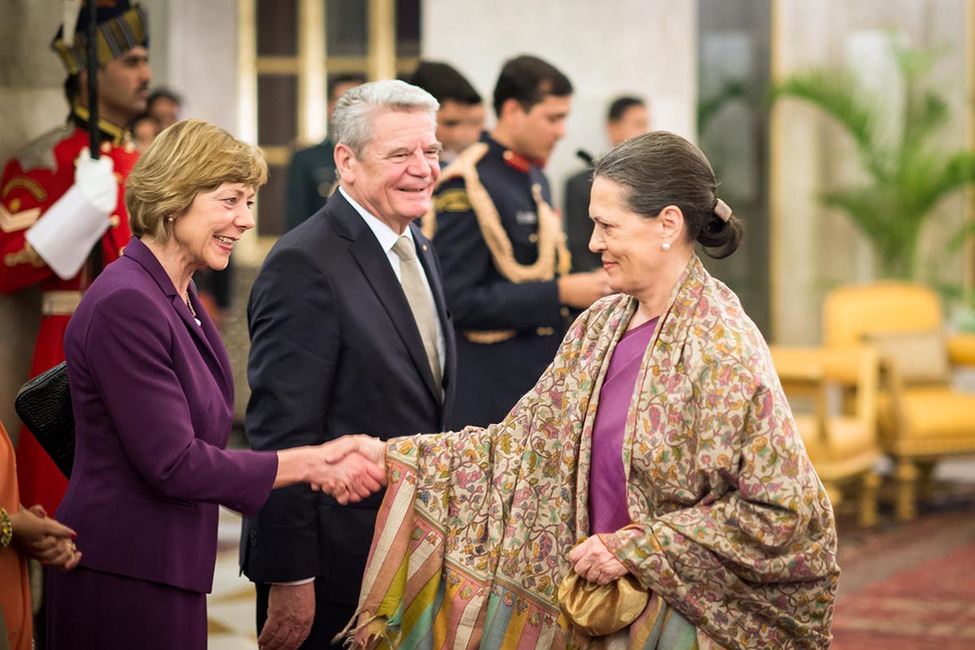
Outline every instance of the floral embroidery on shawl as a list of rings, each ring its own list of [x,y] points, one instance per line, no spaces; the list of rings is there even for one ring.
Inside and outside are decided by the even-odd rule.
[[[827,648],[837,579],[835,528],[830,504],[803,448],[762,337],[731,291],[710,276],[694,256],[677,287],[642,363],[628,415],[623,445],[630,516],[640,527],[602,536],[611,550],[654,594],[693,624],[701,647]],[[500,424],[443,434],[416,435],[387,443],[389,486],[378,522],[359,605],[358,626],[402,648],[524,648],[603,647],[610,637],[590,640],[558,626],[557,586],[569,568],[567,552],[588,534],[588,460],[598,395],[609,358],[636,308],[635,299],[620,295],[601,300],[576,320],[552,364]],[[648,631],[632,626],[622,634],[624,647],[643,647]]]

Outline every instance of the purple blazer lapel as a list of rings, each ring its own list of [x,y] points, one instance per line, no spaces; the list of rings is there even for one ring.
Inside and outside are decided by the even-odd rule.
[[[190,299],[201,323],[198,325],[182,297],[178,293],[172,281],[155,256],[138,238],[133,238],[124,250],[124,255],[139,263],[155,282],[162,292],[172,304],[175,311],[184,323],[201,350],[201,355],[213,374],[220,383],[225,395],[233,396],[233,386],[232,373],[227,355],[220,336],[199,299],[192,284],[189,290]]]

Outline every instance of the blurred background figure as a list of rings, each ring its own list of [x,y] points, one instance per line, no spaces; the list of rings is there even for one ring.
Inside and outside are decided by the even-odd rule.
[[[479,140],[484,129],[485,119],[485,109],[482,98],[471,83],[457,70],[448,63],[435,61],[421,61],[408,81],[432,94],[440,104],[437,116],[437,138],[442,144],[441,165],[445,166],[454,160],[460,152]]]
[[[334,146],[330,134],[325,140],[313,146],[299,150],[292,155],[287,172],[287,182],[285,211],[286,229],[290,230],[301,223],[324,206],[337,182],[335,163],[333,158]],[[327,90],[328,94],[327,117],[329,124],[329,132],[335,104],[346,91],[365,82],[365,76],[358,74],[346,74],[329,77]]]
[[[130,123],[129,128],[136,150],[141,154],[150,146],[157,133],[157,126],[155,120],[147,113],[143,113],[138,116]]]
[[[180,113],[182,105],[182,98],[172,90],[164,87],[160,87],[151,92],[148,98],[146,111],[155,122],[157,126],[157,133],[170,126],[180,119]]]
[[[569,177],[566,182],[563,218],[563,225],[567,238],[567,246],[572,256],[572,272],[583,272],[601,268],[602,264],[600,255],[589,250],[589,240],[593,229],[589,214],[590,193],[592,184],[592,155],[581,149],[576,153],[587,165],[585,169]],[[650,131],[650,113],[645,100],[632,96],[620,96],[612,101],[608,110],[606,130],[611,147],[615,147],[628,139]]]

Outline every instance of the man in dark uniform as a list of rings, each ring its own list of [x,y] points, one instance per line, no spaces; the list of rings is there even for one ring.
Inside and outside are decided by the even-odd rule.
[[[572,259],[572,272],[587,271],[600,268],[602,264],[599,254],[591,252],[588,247],[593,228],[589,215],[589,207],[592,184],[592,156],[580,149],[576,154],[585,160],[587,168],[569,177],[565,187],[564,220],[567,243]],[[649,110],[644,100],[630,96],[621,96],[612,101],[609,108],[606,126],[608,139],[613,148],[628,139],[648,132],[650,128]]]
[[[285,218],[287,230],[291,230],[324,206],[337,182],[336,169],[334,159],[334,143],[329,136],[320,143],[297,151],[292,155],[287,172]],[[328,91],[327,119],[330,124],[335,104],[346,91],[365,82],[363,75],[351,74],[332,76],[328,82]]]
[[[559,218],[551,206],[549,184],[541,169],[557,143],[565,134],[565,122],[570,110],[572,84],[559,70],[539,58],[525,55],[507,61],[494,89],[494,108],[499,121],[493,131],[465,150],[458,159],[444,170],[436,194],[434,208],[424,219],[424,232],[432,236],[441,261],[445,290],[457,334],[458,366],[457,397],[450,428],[499,422],[522,395],[529,390],[554,356],[563,335],[568,307],[584,309],[608,291],[604,272],[567,275],[570,263]]]

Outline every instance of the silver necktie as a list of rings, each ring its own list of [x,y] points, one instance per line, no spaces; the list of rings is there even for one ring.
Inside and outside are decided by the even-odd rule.
[[[423,271],[417,258],[415,245],[412,239],[404,235],[399,237],[392,249],[401,260],[401,283],[420,334],[436,385],[441,387],[442,375],[437,343],[436,316],[434,306],[425,288],[422,278]]]

